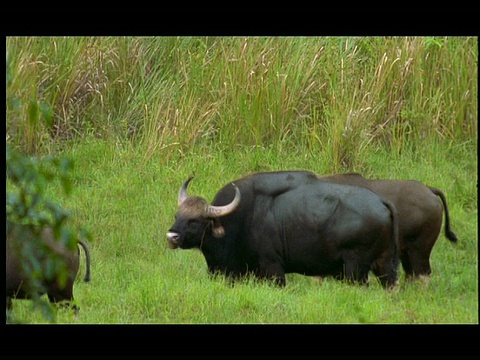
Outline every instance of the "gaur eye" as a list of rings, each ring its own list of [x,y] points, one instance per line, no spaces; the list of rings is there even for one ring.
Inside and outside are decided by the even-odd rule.
[[[196,225],[200,223],[201,222],[197,219],[189,219],[188,221],[188,225]]]

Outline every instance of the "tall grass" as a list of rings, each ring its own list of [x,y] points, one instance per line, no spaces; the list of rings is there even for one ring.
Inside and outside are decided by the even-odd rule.
[[[117,142],[129,141],[142,146],[146,159],[160,151],[166,160],[179,153],[184,153],[197,144],[215,144],[224,147],[283,144],[287,147],[300,146],[314,152],[322,148],[331,148],[333,170],[352,166],[371,147],[387,147],[400,154],[406,143],[455,139],[470,141],[477,135],[477,71],[478,51],[476,38],[458,37],[266,37],[73,37],[11,37],[6,39],[10,84],[7,95],[7,123],[9,139],[31,153],[47,148],[52,140],[93,136]],[[41,121],[42,117],[32,118],[28,105],[32,99],[51,111],[52,121]]]

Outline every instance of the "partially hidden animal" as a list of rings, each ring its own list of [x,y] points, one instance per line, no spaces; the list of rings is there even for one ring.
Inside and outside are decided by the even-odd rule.
[[[431,273],[430,256],[441,229],[443,212],[445,216],[445,235],[450,242],[457,243],[457,237],[451,229],[449,211],[445,195],[440,189],[425,185],[418,181],[413,180],[367,179],[358,173],[348,173],[344,174],[335,174],[320,176],[321,180],[333,183],[344,184],[363,187],[375,192],[395,205],[399,216],[399,256],[407,279],[424,277],[428,278]]]
[[[79,307],[74,304],[73,287],[79,269],[80,259],[80,252],[79,248],[71,250],[54,238],[53,228],[48,227],[41,229],[37,226],[14,223],[7,221],[6,252],[6,301],[7,309],[12,309],[12,299],[31,299],[33,294],[40,296],[46,293],[50,302],[55,303],[62,303],[78,311]],[[83,248],[86,258],[86,270],[84,282],[90,281],[90,253],[87,245],[83,240],[78,240],[78,244]],[[65,281],[60,280],[62,276],[59,269],[47,264],[49,259],[57,259],[65,264],[66,271]],[[32,286],[32,275],[25,269],[29,267],[40,269],[41,273],[39,280],[40,288]]]
[[[369,270],[373,271],[385,288],[391,288],[396,284],[398,263],[397,248],[398,225],[395,207],[387,201],[365,188],[331,183],[319,180],[314,173],[306,171],[274,171],[255,173],[229,183],[219,190],[210,205],[203,197],[187,195],[187,187],[192,178],[188,178],[180,188],[177,201],[178,205],[174,223],[166,234],[169,248],[198,249],[203,253],[210,273],[220,272],[235,279],[250,272],[259,278],[272,280],[281,286],[286,285],[285,273],[296,273],[312,276],[332,276],[352,282],[367,283]]]

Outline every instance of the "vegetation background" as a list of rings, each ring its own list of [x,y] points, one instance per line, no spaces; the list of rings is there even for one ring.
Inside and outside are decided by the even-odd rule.
[[[71,196],[64,196],[58,183],[48,183],[46,194],[73,212],[74,223],[86,227],[91,235],[92,282],[82,283],[82,268],[74,293],[81,312],[76,316],[63,308],[56,312],[56,323],[325,323],[478,323],[477,134],[478,112],[478,39],[474,37],[8,37],[7,42],[7,95],[6,100],[7,144],[35,158],[65,157],[74,161]],[[210,200],[223,184],[252,172],[283,169],[308,169],[320,174],[356,171],[370,178],[415,179],[442,189],[447,196],[453,229],[460,240],[455,246],[447,241],[442,231],[431,256],[433,273],[428,285],[418,281],[406,283],[402,274],[399,290],[387,293],[372,279],[369,287],[352,286],[326,278],[322,283],[297,274],[289,274],[284,290],[250,278],[231,287],[223,278],[209,278],[203,256],[197,251],[168,250],[165,235],[173,221],[178,189],[187,176],[195,175],[189,190]],[[48,321],[26,301],[15,301],[13,317],[16,322],[41,323]]]

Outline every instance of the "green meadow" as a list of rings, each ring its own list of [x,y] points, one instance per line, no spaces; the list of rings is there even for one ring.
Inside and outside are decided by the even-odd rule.
[[[55,181],[48,185],[47,196],[71,211],[73,223],[85,227],[91,234],[92,281],[84,284],[85,262],[84,253],[74,292],[80,311],[77,315],[63,308],[56,311],[55,323],[68,324],[285,324],[335,324],[368,323],[395,324],[478,324],[477,124],[478,120],[478,39],[474,37],[77,37],[11,37],[7,39],[7,143],[33,157],[66,157],[74,161],[71,195],[65,196]],[[432,274],[429,282],[405,281],[401,267],[399,288],[385,292],[372,274],[368,287],[348,284],[327,278],[322,281],[297,274],[288,274],[285,289],[248,277],[232,285],[221,276],[210,277],[202,254],[196,250],[168,250],[166,233],[174,221],[179,187],[188,176],[194,175],[188,192],[211,200],[224,184],[255,171],[304,169],[323,174],[357,171],[370,178],[414,179],[441,189],[447,197],[452,229],[460,240],[454,245],[445,238],[443,227],[431,256]],[[27,301],[19,300],[13,303],[12,322],[45,323],[47,319]]]

